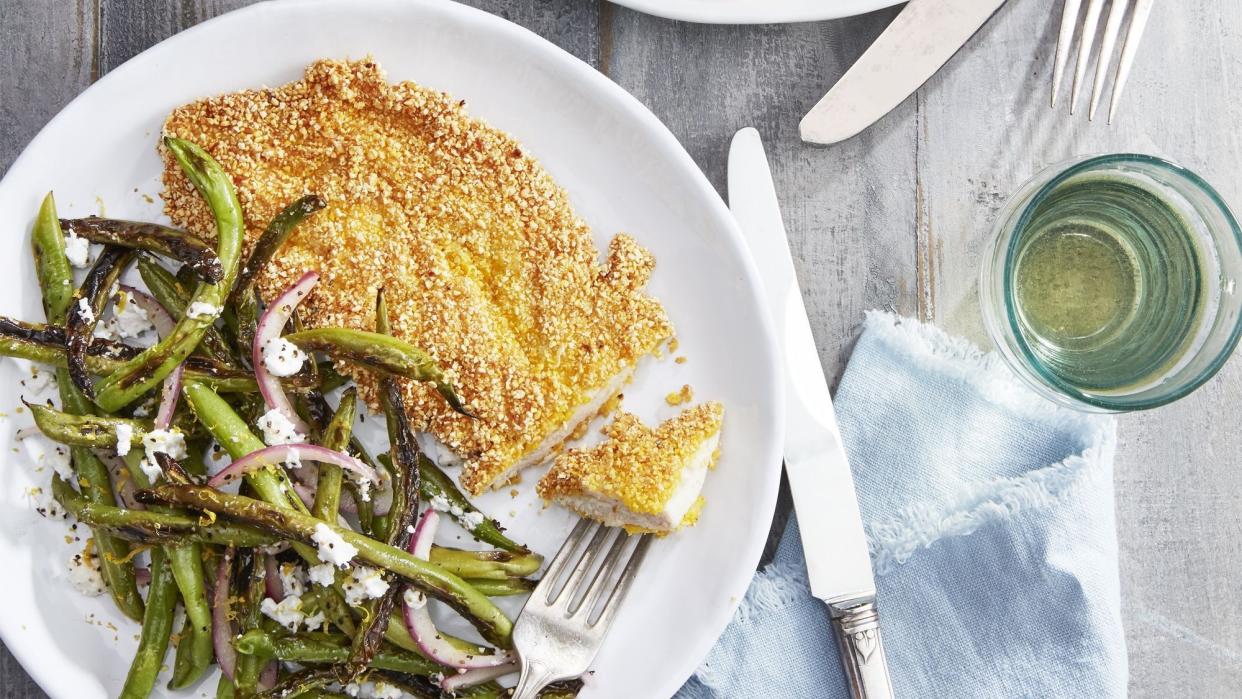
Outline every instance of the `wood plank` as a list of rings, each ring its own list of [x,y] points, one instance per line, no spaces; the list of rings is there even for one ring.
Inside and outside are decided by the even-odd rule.
[[[1242,108],[1229,89],[1242,75],[1241,14],[1209,0],[1157,4],[1114,126],[1048,108],[1051,66],[1060,3],[1011,3],[919,94],[919,245],[924,254],[923,294],[938,325],[986,344],[975,292],[981,252],[996,214],[1008,193],[1041,168],[1079,154],[1136,151],[1165,156],[1200,172],[1236,205],[1242,203],[1242,140],[1233,125],[1242,123]],[[1242,682],[1242,628],[1237,623],[1237,580],[1242,578],[1242,473],[1236,467],[1242,432],[1221,424],[1242,398],[1242,365],[1235,361],[1203,391],[1171,407],[1119,419],[1121,442],[1117,458],[1116,491],[1124,615],[1131,658],[1131,692],[1136,697],[1235,695]]]
[[[237,8],[251,4],[256,0],[179,0],[175,2],[153,3],[142,0],[103,0],[102,24],[104,29],[101,61],[104,73],[157,42],[198,23]],[[464,3],[509,19],[547,38],[576,56],[594,65],[598,59],[599,33],[597,29],[598,5],[594,3],[565,0],[514,3],[501,0],[468,0]]]
[[[699,25],[669,21],[618,8],[612,10],[610,49],[604,60],[609,75],[644,103],[671,129],[723,196],[729,140],[740,127],[756,126],[763,135],[808,309],[825,369],[835,384],[867,308],[891,308],[903,313],[915,313],[914,176],[915,147],[914,104],[911,100],[859,138],[832,148],[807,147],[798,136],[798,121],[891,20],[894,10],[834,22],[750,27]]]
[[[32,2],[6,3],[0,13],[0,176],[4,173],[42,126],[84,88],[90,84],[97,73],[97,29],[95,3],[91,0],[76,0],[72,2]],[[24,699],[46,696],[28,676],[6,648],[0,647],[0,699]]]
[[[30,2],[6,3],[0,13],[0,175],[4,172],[39,129],[67,103],[91,82],[97,72],[96,13],[93,0],[76,0],[72,2]]]

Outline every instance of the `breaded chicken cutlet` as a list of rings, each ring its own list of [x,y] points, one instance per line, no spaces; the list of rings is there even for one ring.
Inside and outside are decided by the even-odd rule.
[[[565,191],[508,135],[465,113],[463,102],[411,82],[389,83],[374,61],[324,61],[309,65],[302,79],[278,88],[244,91],[200,100],[176,109],[165,122],[164,133],[193,141],[204,148],[233,176],[246,219],[248,247],[283,206],[308,193],[318,194],[328,206],[302,223],[258,280],[264,299],[271,299],[307,270],[318,270],[322,281],[299,310],[306,325],[373,329],[376,291],[383,286],[395,334],[427,351],[447,371],[476,420],[454,413],[433,389],[413,382],[403,386],[410,416],[464,462],[462,485],[474,495],[504,483],[515,470],[541,461],[624,386],[638,361],[673,335],[662,304],[644,293],[655,259],[627,235],[613,237],[602,264],[588,226],[574,214]],[[213,230],[210,212],[166,153],[164,208],[174,223],[205,234]],[[343,365],[371,406],[377,405],[376,379],[363,370]]]

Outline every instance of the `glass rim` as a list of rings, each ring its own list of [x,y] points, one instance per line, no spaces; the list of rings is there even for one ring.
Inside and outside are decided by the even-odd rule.
[[[1232,233],[1232,241],[1242,254],[1242,228],[1219,192],[1195,172],[1159,156],[1131,153],[1112,154],[1080,157],[1069,161],[1070,165],[1047,181],[1025,200],[1017,217],[1009,216],[1013,223],[1005,226],[1006,243],[1002,277],[1002,298],[1010,334],[1023,360],[1022,364],[1047,386],[1067,397],[1098,409],[1113,412],[1143,410],[1162,406],[1183,398],[1203,385],[1219,372],[1232,354],[1242,336],[1242,315],[1235,321],[1224,346],[1194,378],[1175,387],[1167,393],[1145,399],[1091,395],[1064,381],[1048,370],[1037,358],[1031,346],[1021,331],[1012,291],[1012,285],[1018,238],[1015,233],[1027,225],[1037,206],[1043,203],[1053,190],[1068,179],[1085,171],[1132,163],[1148,165],[1178,177],[1201,192],[1219,210]],[[1214,245],[1219,247],[1228,236],[1210,225],[1208,229]]]

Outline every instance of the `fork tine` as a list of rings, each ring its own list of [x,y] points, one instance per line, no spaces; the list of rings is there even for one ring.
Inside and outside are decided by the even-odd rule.
[[[1089,0],[1083,25],[1071,94],[1069,112],[1073,114],[1080,94],[1094,44],[1099,20],[1105,0]]]
[[[629,541],[630,537],[619,531],[607,555],[594,576],[587,591],[578,607],[570,610],[574,617],[584,616],[588,619],[602,593],[605,586],[612,576],[621,555]]]
[[[1132,66],[1137,49],[1154,4],[1154,0],[1136,0],[1125,40],[1123,44],[1116,77],[1110,101],[1108,123],[1111,124]]]
[[[548,604],[552,603],[552,594],[556,589],[556,581],[570,561],[578,546],[592,528],[598,526],[597,522],[582,518],[569,535],[552,561],[536,589],[537,593],[543,595]]]
[[[651,542],[653,535],[645,534],[640,538],[626,564],[619,579],[605,603],[600,616],[591,627],[602,626],[602,628],[607,629],[618,610],[634,579]]]
[[[1129,7],[1130,0],[1112,0],[1109,14],[1103,36],[1093,84],[1088,116],[1089,121],[1093,121],[1095,116],[1111,62],[1116,40],[1124,17]]]
[[[1077,26],[1081,4],[1081,0],[1064,0],[1060,31],[1058,37],[1052,81],[1051,106],[1055,107],[1058,94],[1063,80],[1064,70],[1067,64],[1075,30]]]
[[[557,607],[568,608],[575,597],[581,581],[602,549],[604,542],[611,533],[609,528],[602,526],[595,528],[595,533],[573,570],[566,580],[564,586],[555,597],[549,596],[547,604]]]

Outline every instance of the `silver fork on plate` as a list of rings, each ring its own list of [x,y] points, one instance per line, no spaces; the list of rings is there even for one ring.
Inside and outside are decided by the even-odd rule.
[[[1128,15],[1129,22],[1118,63],[1109,105],[1108,124],[1112,121],[1133,63],[1137,49],[1155,0],[1112,0],[1101,41],[1092,90],[1088,118],[1094,120],[1116,43],[1123,23]],[[1070,98],[1070,113],[1073,114],[1083,85],[1106,0],[1087,0],[1086,11],[1082,16],[1078,52]],[[1055,107],[1081,12],[1082,0],[1064,0],[1063,11],[1054,65],[1051,103]]]
[[[625,532],[583,519],[571,532],[523,608],[513,628],[512,639],[520,661],[521,675],[511,699],[532,699],[550,683],[579,676],[586,672],[601,646],[604,637],[632,583],[650,544],[651,535],[629,536]],[[572,570],[562,584],[558,581],[572,565]],[[637,538],[637,543],[629,547],[630,540]],[[622,555],[630,548],[628,558]]]

